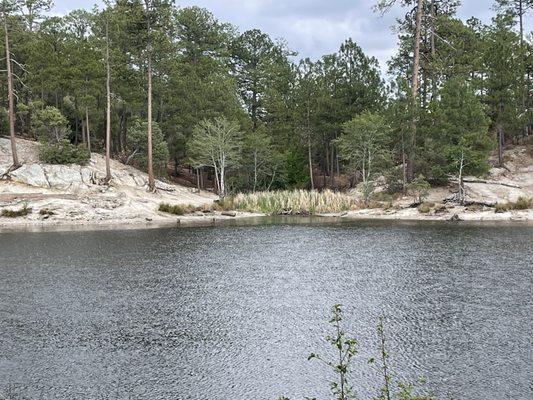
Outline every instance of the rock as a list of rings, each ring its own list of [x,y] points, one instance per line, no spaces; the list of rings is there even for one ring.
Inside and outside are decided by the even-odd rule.
[[[455,213],[455,214],[451,215],[453,216],[449,218],[449,221],[454,221],[452,222],[461,221],[463,220],[459,217],[459,215]]]
[[[234,211],[224,211],[220,214],[223,216],[234,217],[236,217],[237,213]]]
[[[49,183],[46,176],[44,171],[41,165],[37,164],[25,164],[19,168],[11,172],[10,175],[12,179],[18,182],[26,184],[31,186],[35,186],[45,188],[49,188]]]
[[[43,168],[48,179],[49,184],[51,188],[62,189],[69,189],[74,183],[77,186],[84,185],[82,180],[82,176],[80,172],[79,167],[72,165],[45,165]]]
[[[436,208],[435,207],[434,214],[445,214],[449,212],[446,206],[441,206]]]

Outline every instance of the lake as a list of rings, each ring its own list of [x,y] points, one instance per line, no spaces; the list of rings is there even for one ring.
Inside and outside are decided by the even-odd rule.
[[[445,399],[533,399],[533,226],[518,225],[483,225],[374,222],[318,223],[277,219],[257,225],[243,224],[167,229],[78,232],[5,233],[0,235],[0,392],[7,399],[275,399],[282,395],[298,400],[308,395],[329,400],[330,371],[307,356],[313,351],[327,358],[332,353],[324,338],[332,330],[327,322],[332,304],[343,303],[345,331],[359,340],[360,351],[349,377],[361,400],[377,395],[382,379],[366,360],[377,355],[376,323],[380,314],[386,317],[385,332],[390,355],[390,366],[397,379],[414,381],[424,376],[424,390]]]

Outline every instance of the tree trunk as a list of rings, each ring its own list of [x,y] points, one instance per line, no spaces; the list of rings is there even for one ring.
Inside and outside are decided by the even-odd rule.
[[[90,155],[91,151],[91,141],[90,132],[89,117],[89,113],[87,105],[85,108],[86,120],[86,129],[87,147]]]
[[[311,144],[310,135],[308,132],[308,156],[309,170],[310,178],[311,190],[315,190],[313,173],[312,157],[312,153]]]
[[[256,190],[257,184],[257,175],[258,175],[257,171],[258,167],[257,154],[257,150],[255,150],[254,153],[254,177],[253,192],[257,191]]]
[[[417,123],[416,116],[418,88],[419,84],[420,47],[421,25],[424,0],[417,0],[417,6],[415,27],[414,48],[412,78],[412,87],[411,98],[412,106],[411,129],[411,146],[407,168],[407,175],[409,180],[414,179],[414,170],[416,147]]]
[[[8,102],[8,113],[9,127],[13,164],[11,170],[21,167],[18,158],[16,143],[15,130],[14,98],[13,79],[11,60],[10,48],[9,43],[9,36],[7,20],[7,14],[4,14],[5,43],[7,71]]]
[[[147,17],[148,48],[147,51],[147,92],[147,132],[148,139],[147,148],[148,182],[149,190],[153,192],[155,189],[155,181],[153,169],[152,139],[152,50],[151,35],[150,12],[150,4],[149,0],[145,0]]]
[[[330,166],[330,186],[333,190],[335,183],[335,163],[334,146],[333,146],[330,141],[331,153],[330,161],[331,159]]]
[[[503,127],[501,120],[503,112],[503,102],[500,98],[499,109],[499,114],[498,118],[499,120],[497,125],[498,133],[498,165],[499,167],[503,167],[504,163],[503,156],[504,147],[505,143]]]
[[[464,205],[465,197],[465,193],[463,177],[464,161],[464,152],[462,152],[461,155],[460,165],[459,172],[459,201],[461,205]]]
[[[106,75],[107,73],[106,82],[106,148],[106,153],[105,157],[106,167],[106,175],[105,182],[109,183],[111,179],[110,160],[111,133],[111,88],[110,84],[111,78],[110,57],[109,52],[109,38],[108,21],[106,16]]]
[[[435,34],[436,26],[436,9],[435,0],[431,0],[431,35],[430,39],[431,45],[431,61],[434,63],[436,60]],[[435,65],[431,65],[432,95],[431,97],[433,101],[434,97],[435,99],[437,88],[437,75],[435,69]]]

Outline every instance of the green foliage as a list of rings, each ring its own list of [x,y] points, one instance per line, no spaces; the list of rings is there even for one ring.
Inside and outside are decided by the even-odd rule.
[[[14,218],[26,216],[32,213],[32,208],[27,207],[27,206],[28,205],[24,204],[23,208],[19,210],[2,209],[0,216],[8,218]]]
[[[45,141],[58,143],[64,139],[69,133],[68,122],[65,116],[56,108],[52,106],[47,106],[41,109],[35,109],[31,117],[31,128],[35,135]]]
[[[307,159],[305,153],[300,147],[293,146],[286,150],[284,154],[283,168],[281,177],[276,183],[280,186],[287,189],[304,188],[308,187],[310,178],[307,163]]]
[[[223,196],[227,193],[225,184],[227,171],[232,169],[238,167],[241,161],[242,141],[242,137],[239,125],[236,121],[230,121],[222,117],[211,120],[202,120],[195,128],[191,140],[188,144],[187,152],[191,163],[195,168],[207,166],[214,168],[218,181],[219,193]]]
[[[50,164],[61,164],[59,165],[73,164],[86,165],[90,159],[90,155],[85,145],[74,146],[68,140],[64,139],[57,142],[49,143],[45,142],[41,143],[39,157],[42,162]]]
[[[437,103],[434,113],[435,117],[434,135],[441,141],[442,151],[446,158],[448,164],[442,167],[448,172],[458,174],[459,169],[462,168],[462,173],[477,176],[484,174],[489,170],[488,158],[492,149],[493,142],[488,134],[489,120],[485,113],[483,105],[476,97],[470,85],[460,78],[452,78],[446,82],[441,92],[441,100]]]
[[[391,130],[387,122],[383,116],[373,113],[365,112],[360,115],[345,123],[342,129],[342,134],[336,142],[338,147],[340,156],[351,163],[356,169],[360,170],[363,178],[363,196],[366,203],[367,203],[374,190],[374,179],[378,173],[382,172],[390,159],[388,150],[386,146],[387,140]]]
[[[133,163],[143,170],[147,167],[147,140],[148,122],[137,119],[133,123],[129,133],[129,138],[128,143],[129,153],[132,157]],[[155,122],[152,123],[152,136],[153,160],[154,170],[161,174],[165,171],[169,155],[168,148],[159,125]]]
[[[359,352],[357,339],[351,337],[345,332],[343,324],[343,312],[341,304],[337,304],[332,307],[332,315],[329,321],[332,328],[332,333],[326,337],[326,341],[331,345],[335,356],[331,359],[327,359],[316,353],[312,353],[308,356],[308,360],[316,360],[320,362],[331,370],[335,378],[330,381],[330,389],[335,400],[353,400],[357,398],[356,389],[350,383],[349,375],[352,370],[355,358]],[[395,380],[389,366],[389,354],[387,350],[387,343],[384,327],[385,318],[381,316],[378,321],[377,330],[379,356],[377,360],[373,357],[369,359],[367,364],[378,372],[383,378],[383,385],[379,391],[379,395],[373,400],[434,400],[431,396],[419,394],[419,389],[412,383]],[[282,396],[277,400],[290,400],[286,397]],[[306,396],[305,400],[317,400]]]
[[[494,143],[489,134],[502,129],[504,139],[518,142],[531,127],[531,70],[532,48],[529,38],[519,32],[516,1],[498,0],[498,14],[488,26],[473,17],[465,22],[455,16],[458,1],[439,1],[434,11],[429,0],[423,3],[420,80],[417,105],[410,102],[414,23],[411,13],[397,23],[399,49],[388,64],[393,78],[390,88],[383,83],[376,58],[367,56],[359,45],[348,38],[337,50],[314,61],[307,59],[298,61],[282,39],[278,40],[255,28],[240,33],[237,28],[216,18],[210,11],[199,7],[178,7],[170,0],[149,1],[148,10],[142,1],[119,1],[106,3],[105,9],[77,10],[60,17],[50,9],[51,0],[2,2],[7,12],[8,31],[14,61],[17,133],[58,143],[65,138],[76,144],[87,140],[83,134],[90,126],[92,150],[103,151],[105,144],[105,76],[106,26],[109,31],[112,97],[112,155],[146,168],[146,129],[142,119],[146,117],[146,78],[147,55],[152,54],[154,119],[161,128],[154,135],[154,157],[157,171],[164,174],[169,156],[178,164],[212,157],[207,153],[200,155],[193,133],[203,119],[211,121],[222,117],[237,124],[242,135],[239,160],[216,179],[233,190],[260,190],[310,187],[309,167],[324,176],[324,186],[354,185],[363,174],[363,196],[368,203],[377,175],[385,174],[389,192],[404,190],[403,168],[411,153],[415,153],[415,175],[422,173],[433,184],[445,183],[450,175],[467,174],[481,175],[488,170],[487,158]],[[364,157],[366,150],[354,152],[355,147],[368,145],[368,136],[375,137],[376,157]],[[211,177],[215,162],[201,162]],[[6,118],[0,118],[0,132],[7,133]],[[417,140],[412,139],[412,121],[416,122]],[[380,1],[381,9],[395,1]],[[1,104],[0,114],[4,115],[6,104]],[[411,1],[396,0],[406,7]]]
[[[420,203],[424,201],[428,197],[430,188],[431,188],[430,184],[428,183],[423,175],[420,175],[417,177],[408,184],[406,188],[408,193],[414,197],[415,202]]]

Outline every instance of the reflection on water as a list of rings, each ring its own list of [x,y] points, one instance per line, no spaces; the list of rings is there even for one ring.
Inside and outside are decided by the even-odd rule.
[[[310,352],[328,353],[328,346],[323,339],[328,331],[327,317],[332,303],[344,304],[347,329],[361,341],[361,351],[352,379],[361,398],[371,398],[381,378],[365,364],[376,352],[375,324],[380,313],[386,315],[392,366],[399,378],[414,380],[424,375],[428,389],[446,399],[448,394],[457,399],[529,399],[533,397],[531,351],[533,227],[521,226],[486,227],[448,224],[401,224],[360,222],[337,224],[273,224],[172,229],[58,233],[8,233],[0,236],[0,394],[15,399],[275,399],[282,394],[297,400],[305,395],[327,399],[329,372],[316,363],[306,361]]]

